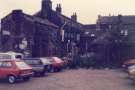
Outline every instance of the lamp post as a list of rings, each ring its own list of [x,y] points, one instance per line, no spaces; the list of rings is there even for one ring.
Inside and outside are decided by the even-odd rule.
[[[61,41],[64,42],[64,37],[65,31],[64,33],[64,28],[67,23],[66,21],[61,27],[60,29],[61,37]]]
[[[61,40],[63,43],[64,41],[64,36],[65,32],[64,29],[65,25],[69,24],[67,23],[70,23],[65,21],[64,23],[60,28]]]
[[[67,54],[69,50],[69,48],[70,40],[68,40],[67,45]]]

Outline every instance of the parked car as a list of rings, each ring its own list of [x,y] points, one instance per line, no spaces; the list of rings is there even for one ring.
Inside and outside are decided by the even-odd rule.
[[[135,80],[135,65],[132,65],[128,67],[128,73],[130,78],[134,80]]]
[[[49,72],[50,68],[51,70],[52,64],[50,60],[52,58],[47,57],[43,57],[41,58],[40,58],[44,66],[45,69],[47,69],[45,70]]]
[[[0,60],[11,60],[22,59],[23,58],[23,54],[14,52],[9,51],[11,52],[1,53],[0,54]]]
[[[128,66],[129,67],[133,65],[135,65],[135,59],[132,59],[125,61],[122,66],[126,72],[128,70]]]
[[[22,79],[26,81],[28,81],[32,75],[32,68],[24,62],[20,60],[0,60],[0,78],[3,79],[7,79],[8,82],[12,84],[16,82],[18,78],[19,79]]]
[[[57,57],[50,57],[49,60],[51,63],[52,64],[50,68],[49,72],[54,72],[62,70],[64,66],[64,61]]]
[[[32,67],[33,73],[35,77],[37,75],[44,76],[46,72],[46,68],[45,68],[43,63],[42,62],[40,58],[24,58],[23,60]]]

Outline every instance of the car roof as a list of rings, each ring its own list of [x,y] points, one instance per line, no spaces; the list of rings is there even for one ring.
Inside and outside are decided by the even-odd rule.
[[[8,61],[12,62],[13,61],[21,61],[23,60],[17,59],[13,60],[7,59],[3,60],[5,59],[1,60],[0,61],[1,62]]]
[[[127,65],[128,64],[135,64],[135,59],[130,59],[126,61],[123,63]]]
[[[0,54],[14,55],[23,55],[23,54],[10,51],[8,52],[4,52],[6,53],[0,52]]]
[[[23,58],[23,60],[40,60],[40,58]]]

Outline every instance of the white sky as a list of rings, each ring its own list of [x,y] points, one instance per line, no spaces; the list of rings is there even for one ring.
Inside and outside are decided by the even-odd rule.
[[[61,3],[62,5],[63,10],[62,10],[64,15],[70,16],[73,12],[77,12],[78,16],[78,20],[82,23],[95,23],[96,20],[98,15],[100,14],[103,15],[109,15],[109,12],[112,15],[116,15],[120,14],[127,15],[135,15],[135,0],[52,0],[53,2],[53,9],[55,8],[57,3]],[[10,10],[17,9],[23,9],[23,13],[24,12],[28,14],[32,14],[40,10],[41,4],[41,0],[0,0],[0,18],[4,17],[6,15],[12,11]]]

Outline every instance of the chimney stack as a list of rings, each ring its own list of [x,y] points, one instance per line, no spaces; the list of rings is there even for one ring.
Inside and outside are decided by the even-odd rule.
[[[73,14],[71,17],[71,18],[73,21],[77,21],[77,15],[78,14],[74,13]]]
[[[62,11],[61,4],[57,4],[56,11],[56,12],[61,13]]]

